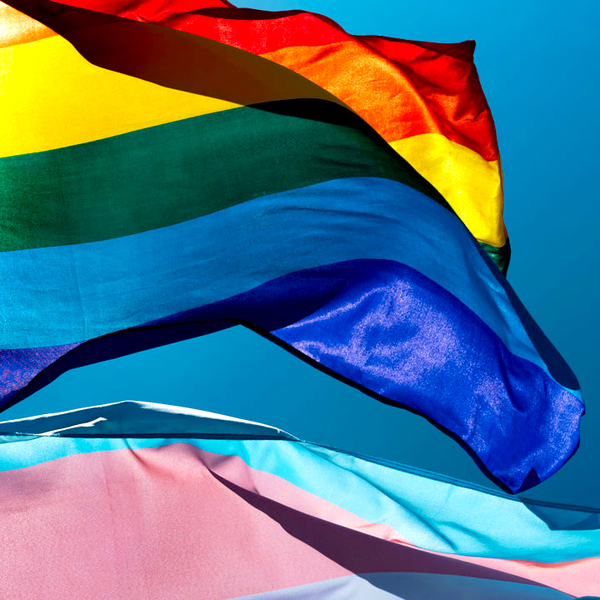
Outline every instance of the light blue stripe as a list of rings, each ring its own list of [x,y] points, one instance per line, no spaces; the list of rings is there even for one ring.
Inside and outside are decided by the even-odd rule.
[[[562,562],[600,556],[600,530],[559,531],[551,529],[521,502],[436,480],[402,470],[401,465],[383,465],[307,443],[282,440],[91,438],[46,437],[5,435],[0,437],[0,470],[20,469],[72,455],[103,451],[159,447],[175,443],[188,443],[205,451],[230,456],[238,456],[252,468],[273,474],[300,488],[348,511],[369,522],[387,524],[409,542],[421,548],[445,553],[547,562]]]
[[[11,433],[28,435],[33,434],[76,436],[80,435],[102,438],[125,438],[129,437],[164,438],[166,430],[170,437],[194,438],[215,436],[222,438],[229,436],[235,436],[246,439],[261,438],[272,438],[298,440],[294,436],[276,427],[192,408],[165,404],[134,401],[124,401],[113,403],[0,422],[0,436]]]
[[[351,599],[364,600],[391,600],[395,599],[408,600],[567,600],[573,596],[551,589],[532,585],[452,575],[421,573],[370,573],[335,578],[314,583],[261,593],[237,597],[237,600],[345,600]]]
[[[503,287],[493,275],[463,223],[431,199],[403,184],[383,179],[355,178],[327,182],[301,189],[256,199],[191,221],[122,238],[79,245],[16,251],[0,254],[0,277],[1,337],[5,348],[24,348],[50,346],[86,340],[202,306],[245,292],[273,279],[299,270],[355,259],[387,259],[405,263],[444,287],[487,323],[512,353],[549,371],[532,344]]]

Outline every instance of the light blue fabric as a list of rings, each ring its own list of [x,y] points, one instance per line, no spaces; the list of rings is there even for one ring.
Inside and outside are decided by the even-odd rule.
[[[572,528],[562,530],[552,525],[517,498],[472,488],[461,482],[447,480],[393,463],[386,464],[309,443],[277,438],[289,435],[272,428],[263,429],[255,423],[243,434],[243,426],[238,424],[238,435],[231,436],[231,422],[185,409],[183,415],[161,405],[122,403],[64,413],[53,416],[0,423],[0,470],[21,469],[71,455],[105,451],[159,447],[175,443],[187,443],[208,452],[239,457],[252,468],[270,473],[369,522],[389,525],[403,538],[420,548],[446,553],[554,563],[600,556],[600,529]],[[547,506],[554,514],[580,512],[582,522],[597,514],[600,510],[553,506]],[[49,425],[51,433],[61,428],[62,433],[41,434],[42,425]],[[132,424],[127,417],[138,415],[139,424]],[[276,439],[251,439],[264,434]],[[174,428],[178,437],[169,438]],[[127,437],[132,433],[141,437]],[[190,437],[184,437],[186,428]]]
[[[452,575],[421,573],[370,573],[336,578],[315,583],[240,597],[236,600],[345,600],[351,599],[372,600],[496,600],[558,600],[573,597],[552,589],[525,584],[497,581]]]

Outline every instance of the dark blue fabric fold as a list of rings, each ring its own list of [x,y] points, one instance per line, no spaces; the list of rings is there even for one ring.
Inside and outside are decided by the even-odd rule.
[[[39,386],[68,368],[199,335],[240,322],[271,338],[302,358],[385,402],[392,402],[422,414],[466,446],[483,469],[507,489],[517,493],[552,475],[572,455],[579,441],[579,421],[584,409],[580,400],[534,363],[512,354],[489,326],[445,289],[408,266],[389,260],[353,260],[293,273],[223,301],[149,323],[143,327],[120,332],[65,349],[66,356],[45,372]],[[22,354],[21,361],[37,350],[8,351]]]

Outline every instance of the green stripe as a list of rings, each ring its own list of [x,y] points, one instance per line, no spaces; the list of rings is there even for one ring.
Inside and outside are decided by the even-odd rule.
[[[348,109],[328,101],[307,99],[276,102],[234,109],[175,122],[67,148],[0,159],[0,228],[0,251],[98,241],[141,232],[193,219],[259,197],[344,177],[381,177],[405,183],[425,193],[449,208],[439,193],[397,154],[367,125]]]
[[[506,276],[511,256],[511,249],[510,242],[507,238],[507,242],[501,247],[492,246],[484,242],[478,242],[481,246],[503,274]]]

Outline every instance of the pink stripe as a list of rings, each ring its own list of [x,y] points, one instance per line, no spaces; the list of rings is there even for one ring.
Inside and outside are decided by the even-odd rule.
[[[21,470],[4,472],[0,483],[6,491],[6,510],[1,526],[3,534],[19,541],[0,559],[5,566],[5,596],[44,597],[44,590],[52,589],[54,595],[88,596],[116,597],[125,590],[124,598],[144,596],[155,598],[227,598],[312,583],[354,573],[395,571],[460,575],[486,579],[515,581],[515,577],[383,540],[313,517],[247,490],[216,472],[240,469],[251,476],[255,473],[243,461],[199,451],[195,446],[181,443],[158,448],[73,455]]]
[[[395,570],[450,573],[495,579],[513,579],[511,575],[577,595],[588,594],[597,586],[598,558],[555,565],[441,554],[417,549],[387,525],[370,523],[271,474],[250,468],[240,457],[208,453],[182,442],[165,447],[131,451],[122,450],[70,456],[24,469],[1,473],[0,528],[0,563],[4,572],[0,580],[0,597],[23,598],[45,597],[51,589],[54,596],[129,598],[133,597],[222,598],[252,594],[330,579],[356,572]],[[252,494],[237,492],[228,482]],[[315,532],[317,544],[309,536]]]
[[[203,461],[210,469],[238,485],[265,497],[270,498],[294,509],[342,526],[411,548],[419,548],[406,540],[393,528],[387,524],[369,522],[342,508],[291,484],[286,480],[267,472],[252,469],[237,456],[223,456],[202,451]],[[450,557],[471,564],[478,565],[513,575],[577,596],[588,594],[600,594],[600,558],[591,558],[561,563],[547,563],[445,554],[424,550],[420,550],[433,555]]]
[[[129,600],[136,598],[163,600],[167,598],[202,600],[233,597],[300,585],[347,575],[349,571],[288,534],[274,521],[223,486],[200,462],[195,448],[184,443],[156,449],[104,452],[70,456],[20,470],[3,472],[0,476],[0,597],[27,600],[38,598],[71,598]]]

